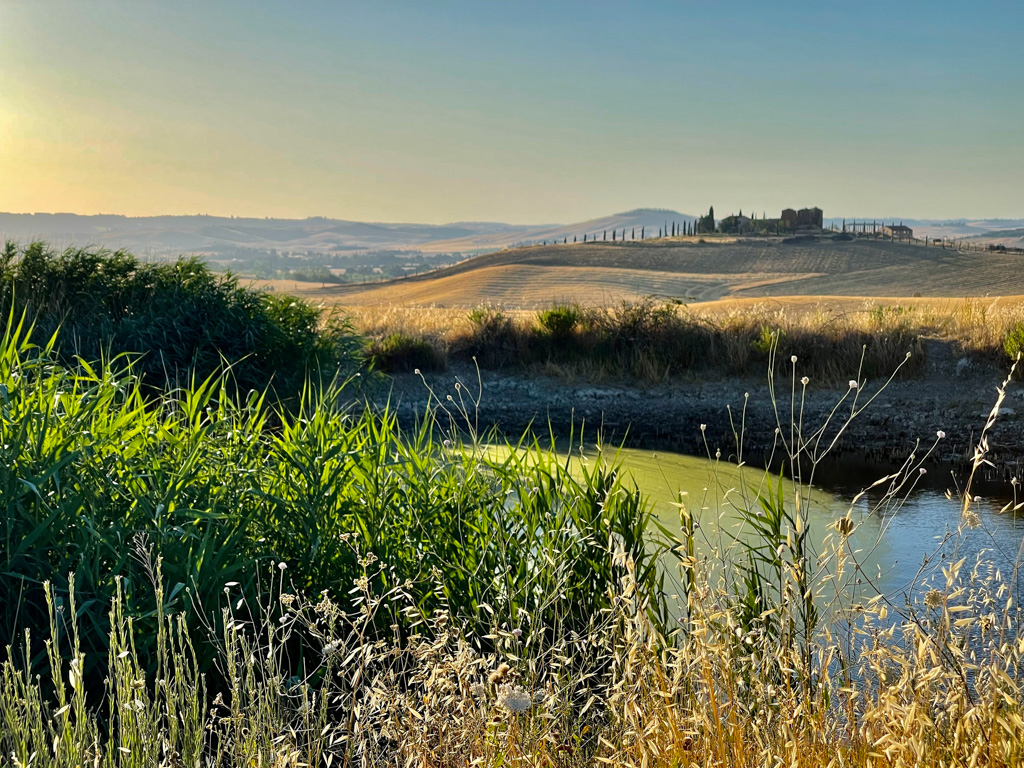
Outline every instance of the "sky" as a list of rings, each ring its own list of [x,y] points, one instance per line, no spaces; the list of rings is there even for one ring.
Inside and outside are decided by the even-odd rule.
[[[0,211],[308,217],[439,223],[453,221],[570,222],[640,207],[777,213],[782,207],[820,206],[827,216],[934,218],[1024,218],[1024,4],[1021,0],[804,2],[685,0],[639,2],[498,0],[174,0],[0,0]]]

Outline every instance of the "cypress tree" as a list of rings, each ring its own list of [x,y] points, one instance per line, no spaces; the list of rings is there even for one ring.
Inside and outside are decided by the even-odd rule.
[[[615,242],[616,240],[616,231],[613,227],[612,236],[612,241]]]
[[[604,230],[603,233],[603,241],[607,241],[607,230]]]
[[[631,231],[631,240],[635,240],[635,227],[633,227]]]
[[[645,239],[645,226],[642,226],[641,233],[641,240]]]

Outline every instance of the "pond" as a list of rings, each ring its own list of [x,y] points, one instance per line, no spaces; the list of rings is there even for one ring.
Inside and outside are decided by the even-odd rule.
[[[864,492],[855,473],[844,474],[840,465],[821,475],[829,481],[800,491],[801,504],[806,506],[816,553],[827,552],[836,539],[835,521],[849,514],[856,526],[849,540],[861,568],[861,586],[850,585],[859,594],[869,597],[875,589],[902,603],[925,586],[929,579],[941,579],[941,567],[964,558],[963,575],[979,561],[999,570],[1008,583],[1020,585],[1019,565],[1024,543],[1024,513],[1013,512],[1015,485],[1001,490],[987,486],[971,505],[977,527],[961,525],[961,500],[951,475],[949,492],[942,488],[940,478],[926,478],[914,469],[907,484],[897,494],[886,494],[889,482]],[[757,494],[777,485],[779,479],[751,466],[741,468],[725,462],[670,453],[625,449],[575,452],[584,461],[616,461],[651,502],[659,521],[676,536],[680,531],[680,505],[684,505],[699,523],[697,552],[712,555],[744,532],[739,509],[757,507]],[[787,505],[795,503],[795,484],[787,478],[783,487]]]

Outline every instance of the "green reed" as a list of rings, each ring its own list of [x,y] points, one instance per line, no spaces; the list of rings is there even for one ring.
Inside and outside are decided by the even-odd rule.
[[[479,447],[486,435],[467,442],[428,412],[416,429],[400,431],[393,411],[360,405],[348,382],[310,383],[287,410],[258,391],[241,394],[226,371],[164,394],[146,388],[128,360],[66,366],[55,356],[52,344],[33,346],[30,328],[11,314],[0,343],[0,505],[0,645],[19,645],[20,631],[47,626],[44,582],[65,602],[69,591],[68,574],[75,573],[80,644],[89,661],[83,674],[95,676],[112,631],[106,609],[118,589],[142,639],[140,659],[152,669],[159,614],[181,613],[192,625],[218,626],[223,588],[231,582],[252,605],[265,602],[267,563],[281,563],[296,591],[346,590],[360,572],[359,557],[371,555],[389,567],[374,576],[381,591],[408,585],[419,617],[443,606],[486,632],[492,623],[585,624],[593,613],[608,605],[616,576],[614,555],[629,556],[637,563],[651,616],[665,616],[654,567],[659,551],[649,532],[650,511],[638,493],[607,467],[592,467],[581,477],[538,446],[497,461]],[[138,557],[139,546],[160,556],[166,588],[157,609],[152,608],[152,579]],[[201,667],[208,669],[213,653],[198,647]],[[38,659],[35,644],[26,651]]]

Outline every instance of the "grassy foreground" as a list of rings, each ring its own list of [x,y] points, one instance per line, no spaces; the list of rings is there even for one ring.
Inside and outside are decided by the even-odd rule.
[[[957,531],[943,542],[944,566],[938,579],[909,597],[874,593],[851,539],[857,521],[841,516],[818,552],[808,526],[808,485],[784,482],[739,490],[747,535],[705,531],[698,516],[680,506],[682,536],[669,541],[637,491],[608,463],[572,467],[534,442],[494,454],[458,403],[442,404],[413,432],[400,433],[391,414],[352,405],[344,383],[311,383],[286,407],[257,390],[243,393],[223,371],[167,391],[154,390],[129,363],[93,364],[61,354],[10,313],[0,340],[0,642],[0,759],[16,766],[360,766],[1019,765],[1024,759],[1024,701],[1018,575],[955,557]],[[828,446],[796,424],[777,433],[779,453],[807,480]],[[918,475],[920,456],[884,482],[896,496]],[[969,485],[964,489],[962,527],[978,525]],[[788,351],[769,343],[769,370]],[[984,434],[974,464],[986,461]]]
[[[475,442],[456,444],[429,429],[400,437],[386,416],[345,412],[335,391],[309,396],[300,414],[271,413],[259,398],[238,402],[211,381],[157,400],[145,400],[130,372],[70,371],[28,344],[16,325],[7,331],[2,347],[4,551],[2,583],[7,657],[0,667],[0,751],[13,766],[614,765],[1019,765],[1024,751],[1017,581],[986,564],[950,560],[941,579],[911,603],[868,591],[820,604],[826,585],[861,575],[850,539],[855,521],[841,517],[823,552],[810,551],[802,486],[785,485],[750,497],[746,515],[756,537],[697,555],[698,521],[682,508],[683,538],[671,543],[679,566],[678,595],[664,595],[654,569],[658,538],[640,499],[605,466],[574,474],[544,451],[510,451],[506,463],[491,464]],[[781,449],[814,464],[813,435],[799,436]],[[967,487],[963,526],[977,524]],[[678,620],[669,622],[662,607],[672,604]],[[916,468],[909,464],[894,493]]]

